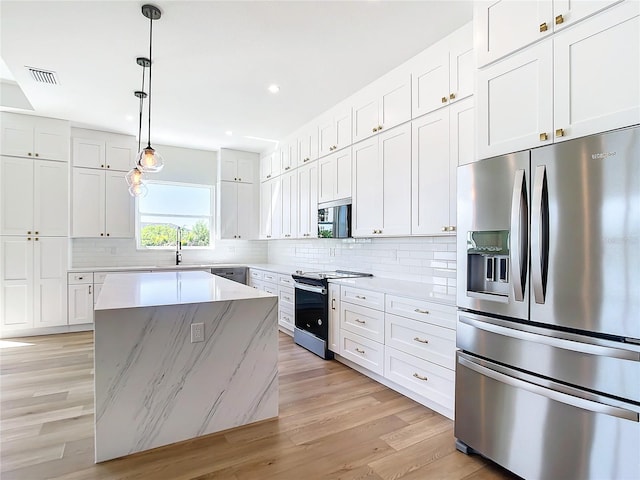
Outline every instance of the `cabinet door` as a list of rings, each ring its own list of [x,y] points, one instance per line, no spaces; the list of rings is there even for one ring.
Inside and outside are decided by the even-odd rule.
[[[271,232],[272,238],[282,238],[282,204],[283,200],[282,195],[282,182],[281,177],[271,180],[271,208],[272,212],[271,221]]]
[[[68,162],[70,151],[70,128],[67,122],[58,120],[36,117],[34,132],[34,144],[35,156],[40,158]]]
[[[2,155],[29,157],[35,157],[34,144],[33,145],[34,125],[32,118],[26,115],[19,115],[1,112],[2,114],[1,120],[2,140],[0,147]]]
[[[337,176],[337,167],[336,156],[339,153],[335,153],[319,160],[318,167],[319,171],[318,202],[321,203],[334,200],[335,184]]]
[[[554,117],[555,141],[560,141],[640,123],[640,1],[630,1],[619,5],[557,34],[554,38]]]
[[[426,114],[448,104],[449,90],[449,53],[448,48],[445,42],[442,41],[435,44],[426,50],[413,60],[414,63],[412,77],[412,114],[413,118]]]
[[[94,319],[93,284],[80,284],[78,285],[68,285],[68,325],[93,323]]]
[[[567,27],[588,16],[622,1],[623,0],[590,0],[586,1],[566,0],[553,0],[554,31],[558,31],[563,28]]]
[[[135,233],[134,228],[134,215],[135,202],[133,197],[129,194],[127,185],[121,172],[111,172],[109,171],[105,173],[105,235],[110,237],[133,238]]]
[[[383,77],[378,87],[379,109],[378,117],[379,121],[378,125],[374,125],[378,132],[392,128],[411,119],[411,74],[402,70],[400,71],[395,71]],[[357,141],[354,137],[353,142]]]
[[[106,142],[106,168],[126,172],[130,170],[134,166],[137,153],[137,146],[135,140],[132,138],[123,138],[118,140],[113,139]]]
[[[336,136],[336,130],[333,117],[326,117],[320,121],[318,129],[319,157],[327,155],[333,151],[333,147],[335,146],[337,141]]]
[[[412,174],[412,234],[441,234],[449,223],[450,176],[449,125],[449,109],[441,109],[413,121]]]
[[[379,153],[381,157],[379,161],[382,168],[382,191],[378,193],[383,195],[382,213],[381,235],[410,235],[411,229],[411,124],[408,123],[383,133],[379,137]]]
[[[477,72],[478,87],[476,100],[478,111],[478,157],[484,158],[540,146],[551,143],[553,136],[553,92],[552,69],[552,41],[544,41]]]
[[[255,239],[257,236],[257,227],[258,217],[257,219],[256,185],[252,183],[239,183],[236,185],[237,189],[237,238],[246,239]]]
[[[282,202],[282,223],[282,238],[291,238],[297,236],[297,229],[296,222],[298,205],[297,204],[297,176],[295,172],[289,172],[281,176]]]
[[[34,327],[45,327],[63,325],[67,325],[67,290],[68,242],[67,238],[55,237],[36,237],[34,243],[34,303],[33,307],[34,315]]]
[[[236,158],[229,158],[219,153],[220,171],[220,176],[219,180],[224,181],[229,181],[231,182],[238,181],[237,162]]]
[[[455,231],[457,222],[456,216],[457,202],[457,167],[475,161],[475,111],[473,98],[468,98],[463,101],[454,104],[449,107],[449,137],[450,143],[449,152],[450,156],[449,163],[449,232]]]
[[[328,297],[329,307],[329,325],[328,330],[329,336],[328,340],[329,346],[329,350],[340,355],[340,313],[341,309],[340,304],[340,285],[329,284],[328,292],[329,298]]]
[[[370,237],[376,234],[382,225],[383,192],[382,187],[382,170],[379,163],[378,146],[378,136],[359,143],[352,147],[353,173],[353,204],[352,233],[354,237]]]
[[[313,129],[307,129],[298,136],[298,159],[300,165],[318,158],[318,145],[317,130]]]
[[[351,197],[352,193],[352,151],[350,147],[337,153],[335,159],[336,166],[335,173],[336,175],[334,184],[335,188],[335,199],[343,199]]]
[[[298,230],[297,238],[317,238],[317,226],[318,190],[319,160],[301,167],[297,170],[298,182],[298,220],[297,222]]]
[[[67,236],[69,231],[68,218],[68,163],[53,161],[36,160],[34,164],[34,213],[33,228],[36,235],[47,236]]]
[[[473,25],[471,22],[456,31],[448,37],[449,43],[449,102],[453,103],[468,97],[474,93],[475,67],[475,62],[473,46]]]
[[[33,328],[33,237],[21,237],[0,237],[0,305],[3,330]]]
[[[267,239],[272,237],[272,228],[271,198],[271,180],[261,183],[260,190],[260,238]]]
[[[106,143],[102,140],[77,138],[73,138],[73,152],[72,161],[74,167],[101,168],[105,168],[106,162]]]
[[[252,158],[241,157],[237,159],[237,174],[238,182],[251,183],[255,182],[255,160],[256,159]]]
[[[337,110],[334,117],[335,135],[335,146],[337,150],[348,146],[352,144],[352,125],[351,108],[344,108],[344,107]]]
[[[26,235],[33,230],[34,192],[34,160],[28,159],[1,156],[0,161],[0,233],[4,235]]]
[[[100,237],[105,235],[105,171],[73,167],[72,202],[72,237]],[[123,182],[126,186],[126,182],[122,179]]]
[[[367,138],[377,133],[379,122],[379,107],[377,91],[373,91],[372,88],[368,88],[365,92],[357,97],[353,106],[353,143],[357,142]]]
[[[220,215],[219,219],[220,239],[230,239],[237,238],[239,218],[238,211],[238,183],[234,182],[223,181],[219,183],[220,192],[219,203]]]
[[[272,177],[272,166],[274,154],[273,153],[268,155],[261,158],[260,161],[260,181],[264,181]],[[237,178],[234,172],[234,175],[228,178]]]
[[[550,35],[553,29],[553,9],[551,0],[483,0],[474,3],[474,27],[477,38],[476,54],[478,69],[501,58]]]

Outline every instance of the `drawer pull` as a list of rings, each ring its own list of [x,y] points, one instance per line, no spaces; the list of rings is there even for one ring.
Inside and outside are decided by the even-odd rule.
[[[429,379],[425,376],[422,376],[417,373],[414,373],[413,376],[414,377],[418,379],[423,381],[427,381]]]
[[[357,323],[364,324],[367,322],[363,320],[361,320],[358,318],[355,319],[355,320]]]
[[[414,341],[422,343],[427,344],[429,343],[427,339],[422,339],[418,337],[414,337]]]
[[[418,308],[417,308],[413,311],[416,313],[427,314],[431,313],[430,312],[426,310],[422,310]]]
[[[365,354],[365,351],[364,350],[360,350],[360,349],[356,347],[355,350],[357,352],[361,354]]]
[[[78,280],[82,280],[85,278],[82,276],[77,277]]]
[[[361,299],[362,300],[366,300],[366,296],[356,295],[355,294],[355,298]]]

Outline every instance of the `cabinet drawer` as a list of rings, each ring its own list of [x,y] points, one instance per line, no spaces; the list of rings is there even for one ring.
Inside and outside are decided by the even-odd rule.
[[[455,372],[387,346],[385,352],[384,377],[440,405],[453,412],[454,406]]]
[[[263,272],[263,279],[268,282],[277,283],[279,282],[279,275],[275,273],[271,272]]]
[[[278,296],[278,289],[276,285],[269,284],[267,283],[263,283],[263,291],[270,294]]]
[[[341,330],[340,336],[341,344],[341,355],[357,364],[370,370],[382,376],[384,365],[384,347],[382,344],[353,333]]]
[[[263,271],[251,269],[250,272],[250,277],[251,279],[262,280],[264,277],[264,273]]]
[[[347,303],[341,303],[341,328],[365,337],[380,343],[384,343],[384,313],[380,311]]]
[[[294,318],[293,314],[288,311],[284,309],[279,311],[278,317],[279,321],[278,320],[279,325],[284,327],[289,330],[293,330],[294,326]]]
[[[341,286],[341,300],[347,302],[354,304],[379,310],[384,310],[384,294],[382,293],[346,286]]]
[[[290,287],[279,286],[279,300],[280,304],[288,304],[293,308],[295,299],[294,294],[294,289]]]
[[[283,286],[294,287],[295,283],[291,275],[280,275],[279,278],[279,282],[280,286]]]
[[[456,331],[427,323],[386,313],[385,318],[385,345],[453,370],[455,370]]]
[[[68,272],[68,284],[93,284],[93,272],[85,272],[81,273],[75,272]]]
[[[386,312],[424,322],[455,330],[456,326],[456,307],[402,297],[391,295],[386,295]]]
[[[253,279],[255,278],[250,278],[249,281],[249,286],[253,288],[255,288],[259,290],[263,290],[264,284],[261,280]]]

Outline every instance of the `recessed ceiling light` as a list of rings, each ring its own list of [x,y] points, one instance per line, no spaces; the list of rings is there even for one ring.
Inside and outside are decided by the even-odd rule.
[[[280,87],[277,85],[273,84],[268,87],[269,92],[274,93],[274,94],[279,92],[280,91]]]
[[[228,136],[232,136],[233,134],[233,132],[231,131],[227,131],[224,133]]]

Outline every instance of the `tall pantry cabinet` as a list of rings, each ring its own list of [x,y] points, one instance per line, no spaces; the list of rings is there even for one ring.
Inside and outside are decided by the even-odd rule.
[[[0,149],[0,336],[21,330],[67,324],[66,274],[68,263],[68,197],[69,123],[61,120],[0,112],[0,119],[2,142]]]

